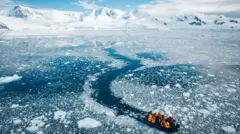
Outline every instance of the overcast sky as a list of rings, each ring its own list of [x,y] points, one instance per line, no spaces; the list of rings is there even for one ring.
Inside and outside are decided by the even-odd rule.
[[[215,14],[222,14],[233,17],[239,17],[240,19],[240,0],[153,0],[151,3],[147,4],[143,4],[139,5],[139,9],[146,11],[152,14],[162,16],[160,15],[173,14],[180,13],[178,14],[187,13],[196,13]]]
[[[101,7],[117,8],[123,10],[138,9],[149,13],[155,16],[165,16],[173,14],[190,14],[194,13],[215,14],[222,14],[228,17],[240,18],[240,0],[0,0],[0,9],[6,9],[14,5],[21,4],[27,5],[31,7],[38,8],[48,8],[60,10],[64,10],[83,11],[87,9],[93,9]]]

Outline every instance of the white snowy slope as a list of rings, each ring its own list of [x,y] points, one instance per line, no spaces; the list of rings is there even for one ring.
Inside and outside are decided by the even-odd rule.
[[[126,12],[117,9],[103,8],[96,9],[84,13],[78,12],[65,11],[49,10],[45,10],[35,9],[23,6],[15,6],[6,14],[7,11],[0,11],[0,23],[5,25],[10,29],[14,30],[27,29],[40,29],[63,30],[68,30],[91,29],[116,29],[120,30],[125,29],[162,29],[182,29],[187,28],[204,29],[240,29],[240,19],[235,19],[227,18],[223,15],[217,16],[218,15],[189,14],[179,15],[164,17],[157,17],[149,15],[148,13],[137,10],[133,10]]]
[[[100,8],[98,9],[94,9],[83,14],[82,15],[79,21],[75,23],[70,23],[69,22],[68,27],[71,27],[71,29],[121,29],[123,28],[125,23],[121,19],[121,18],[124,14],[124,12],[120,10],[116,9],[104,8]]]
[[[12,30],[16,30],[29,29],[41,29],[46,28],[48,27],[41,24],[37,23],[33,23],[33,22],[18,18],[13,17],[1,16],[0,17],[0,23]]]
[[[69,12],[65,11],[51,10],[43,10],[33,9],[28,7],[22,6],[15,6],[14,8],[10,10],[8,16],[13,17],[25,19],[31,20],[44,21],[64,22],[75,21],[80,19],[80,16],[83,14],[80,12]]]
[[[120,19],[125,13],[123,11],[116,9],[104,8],[101,8],[97,9],[93,9],[92,11],[88,12],[87,12],[83,15],[82,15],[81,19],[82,21],[91,20],[102,20],[106,21],[106,20],[110,21],[108,20]]]
[[[166,23],[158,18],[154,17],[149,14],[148,13],[137,10],[132,10],[127,12],[126,12],[122,18],[123,19],[127,21],[129,23],[135,25],[139,25],[140,27],[140,25],[146,28],[155,28],[166,29],[167,27],[166,28]]]

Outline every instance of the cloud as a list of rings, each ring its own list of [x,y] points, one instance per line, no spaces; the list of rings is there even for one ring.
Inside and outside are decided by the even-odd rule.
[[[240,13],[240,0],[154,0],[151,2],[152,3],[139,5],[139,9],[143,11],[145,11],[153,15],[160,16],[162,16],[171,14],[175,14],[194,13],[198,13],[213,14],[217,14],[221,13],[223,14],[227,14],[231,13],[231,12],[236,14],[236,12]]]
[[[0,0],[0,10],[4,10],[9,9],[16,5],[16,3],[12,0]]]
[[[100,6],[96,5],[95,1],[81,0],[78,1],[74,3],[72,3],[72,4],[80,6],[84,8],[85,9],[97,9],[102,8]],[[103,0],[98,0],[99,2],[103,2]]]

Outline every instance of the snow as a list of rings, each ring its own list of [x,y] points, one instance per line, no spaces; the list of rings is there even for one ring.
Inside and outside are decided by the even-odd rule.
[[[3,84],[11,83],[12,82],[17,81],[23,78],[21,77],[23,76],[14,75],[12,76],[0,77],[0,85]]]
[[[89,20],[93,21],[100,20],[106,20],[104,21],[109,20],[107,21],[114,19],[118,19],[122,17],[124,13],[123,11],[116,9],[105,8],[102,8],[98,9],[94,9],[89,13],[85,13],[82,17],[82,21]]]
[[[24,6],[17,6],[10,10],[8,16],[0,16],[0,23],[4,23],[6,26],[12,30],[21,30],[32,29],[49,31],[50,30],[65,30],[69,31],[76,30],[82,30],[86,29],[93,30],[99,30],[116,29],[120,30],[137,29],[159,29],[163,30],[176,29],[200,29],[198,30],[207,29],[226,29],[230,30],[233,26],[237,31],[240,27],[238,23],[234,23],[228,22],[232,19],[228,18],[224,18],[225,23],[220,27],[213,22],[220,16],[206,15],[199,14],[195,15],[189,15],[169,16],[168,18],[162,17],[162,18],[149,15],[148,13],[137,10],[133,10],[125,12],[117,9],[112,9],[104,7],[83,13],[81,12],[64,11],[41,9],[36,9]],[[200,24],[201,26],[190,25],[191,23],[196,24]],[[180,18],[185,21],[178,22]],[[185,16],[189,19],[184,19]],[[206,24],[202,22],[207,22]]]
[[[82,13],[80,12],[61,11],[55,10],[43,10],[35,9],[24,6],[16,6],[11,10],[10,11],[8,15],[10,15],[8,16],[19,18],[31,20],[48,20],[60,22],[67,22],[75,20],[79,20]]]
[[[221,128],[227,133],[231,134],[235,134],[236,133],[236,129],[231,126],[222,126]]]
[[[78,126],[78,128],[86,128],[87,129],[99,127],[102,125],[101,122],[98,121],[94,119],[90,118],[86,118],[82,120],[80,120],[77,122]]]

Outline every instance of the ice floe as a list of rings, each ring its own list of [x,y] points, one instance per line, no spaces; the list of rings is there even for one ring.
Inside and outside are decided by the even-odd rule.
[[[17,125],[22,123],[22,120],[18,119],[14,119],[13,122],[14,125]]]
[[[211,113],[207,110],[205,109],[201,109],[197,111],[201,113],[205,116],[203,117],[206,117]]]
[[[19,104],[12,104],[11,108],[16,108],[21,107]]]
[[[236,91],[236,89],[232,88],[228,88],[227,91],[231,93],[235,93]]]
[[[183,92],[183,96],[187,98],[191,97],[190,96],[190,93],[188,92],[184,93]]]
[[[61,111],[58,111],[54,112],[54,120],[58,120],[63,121],[65,118],[67,114],[67,112],[63,111],[59,110]]]
[[[25,129],[31,132],[35,132],[39,130],[39,129],[45,125],[45,121],[48,119],[44,116],[41,116],[37,117],[31,120],[30,123],[30,125]]]
[[[137,126],[139,122],[136,120],[128,116],[124,116],[120,115],[122,116],[118,116],[113,120],[117,123],[116,124],[123,126]]]
[[[28,105],[22,106],[18,104],[13,104],[12,103],[11,108],[15,109],[13,108],[24,108],[28,107]]]
[[[232,134],[236,133],[236,129],[231,126],[222,126],[221,128],[227,133]]]
[[[17,81],[23,78],[21,77],[23,76],[14,75],[12,76],[0,77],[0,86],[2,84],[6,84],[12,82]]]
[[[86,129],[99,127],[103,124],[102,123],[94,119],[90,118],[86,118],[82,120],[80,120],[77,122],[78,126],[78,128],[86,128]]]

